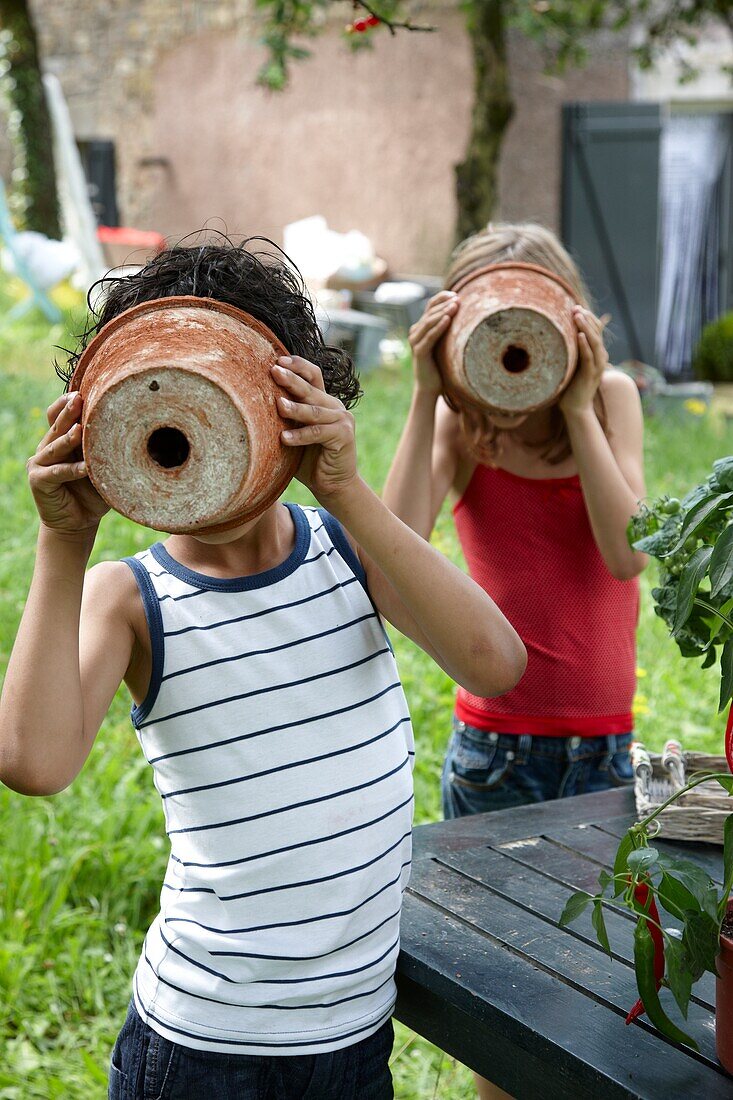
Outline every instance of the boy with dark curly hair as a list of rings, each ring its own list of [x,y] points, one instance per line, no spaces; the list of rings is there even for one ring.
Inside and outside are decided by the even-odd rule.
[[[49,430],[27,465],[40,522],[34,575],[0,702],[0,779],[28,795],[49,795],[66,787],[80,771],[121,680],[133,696],[132,720],[162,798],[171,848],[158,913],[147,934],[135,976],[128,1015],[112,1054],[109,1095],[113,1098],[380,1100],[392,1096],[389,1060],[401,900],[410,868],[413,745],[409,714],[381,615],[423,648],[465,689],[486,697],[512,689],[525,667],[523,644],[487,594],[387,510],[358,474],[351,406],[360,393],[351,363],[340,351],[324,346],[302,283],[287,262],[227,243],[167,249],[135,275],[107,281],[103,307],[82,342],[132,304],[188,293],[232,303],[265,323],[290,351],[273,369],[282,417],[298,425],[282,432],[284,444],[305,449],[299,476],[323,507],[274,504],[256,520],[220,535],[175,534],[130,559],[85,568],[106,506],[89,481],[80,448],[80,394],[66,393],[48,408]]]

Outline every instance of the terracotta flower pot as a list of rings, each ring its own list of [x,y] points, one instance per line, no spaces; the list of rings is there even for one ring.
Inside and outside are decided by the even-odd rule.
[[[720,950],[717,960],[718,976],[716,980],[716,1050],[718,1058],[727,1072],[733,1074],[733,932],[726,932],[724,920],[724,929],[721,933],[720,942]],[[733,924],[733,899],[729,899],[727,907],[728,920]]]
[[[84,396],[82,448],[92,482],[110,507],[142,525],[172,533],[224,531],[257,517],[276,500],[297,471],[301,450],[284,448],[279,437],[284,424],[277,411],[275,399],[278,389],[268,368],[287,351],[274,334],[253,317],[227,304],[183,295],[142,303],[114,318],[92,340],[80,358],[70,384]]]
[[[501,413],[527,413],[553,403],[568,384],[577,364],[577,332],[571,314],[576,301],[572,289],[558,276],[536,265],[518,262],[508,262],[483,267],[464,276],[451,288],[459,295],[460,307],[448,331],[437,347],[437,357],[446,395],[454,405],[475,405]]]

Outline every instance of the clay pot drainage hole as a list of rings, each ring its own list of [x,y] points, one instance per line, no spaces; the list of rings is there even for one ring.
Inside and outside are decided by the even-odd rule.
[[[170,427],[161,427],[154,430],[149,437],[147,443],[147,449],[150,456],[157,465],[165,469],[177,469],[184,465],[189,456],[190,450],[188,439],[179,429]]]
[[[530,357],[525,348],[510,343],[502,354],[502,364],[507,371],[513,374],[518,374],[528,369],[530,362]]]

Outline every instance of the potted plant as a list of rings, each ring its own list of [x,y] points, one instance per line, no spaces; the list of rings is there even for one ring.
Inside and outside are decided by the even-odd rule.
[[[694,862],[665,854],[652,844],[663,810],[703,782],[716,780],[730,796],[733,792],[733,708],[726,729],[726,756],[731,772],[693,775],[688,783],[626,832],[619,844],[612,873],[601,871],[597,895],[577,891],[568,900],[560,920],[562,926],[577,918],[589,906],[593,906],[592,921],[600,946],[610,952],[603,907],[624,905],[635,915],[634,965],[640,1000],[628,1011],[627,1024],[644,1012],[656,1027],[673,1040],[696,1048],[695,1042],[667,1016],[659,990],[667,989],[686,1019],[693,984],[708,970],[716,975],[716,1043],[719,1060],[733,1074],[733,889],[733,815],[726,819],[724,829],[724,880],[721,888]],[[656,613],[667,623],[683,657],[701,657],[703,669],[718,664],[720,675],[719,710],[723,710],[733,698],[733,455],[716,461],[711,475],[681,500],[664,496],[642,507],[629,526],[630,544],[659,561],[661,583],[651,591]],[[664,928],[665,914],[675,918],[676,928]]]

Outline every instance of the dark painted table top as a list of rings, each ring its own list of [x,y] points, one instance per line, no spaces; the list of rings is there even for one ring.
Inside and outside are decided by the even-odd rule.
[[[633,919],[622,909],[605,912],[613,958],[598,947],[588,911],[567,929],[557,923],[568,895],[576,888],[596,893],[599,869],[611,867],[618,840],[634,819],[633,793],[626,788],[417,827],[414,837],[414,862],[402,919],[402,951],[398,965],[398,1019],[518,1098],[639,1098],[733,1100],[733,1081],[716,1062],[714,1035],[714,977],[708,973],[696,984],[685,1029],[699,1042],[700,1054],[669,1042],[644,1018],[627,1027],[624,1016],[638,996],[633,970]],[[722,877],[722,849],[713,845],[654,843],[699,862],[718,882]]]

